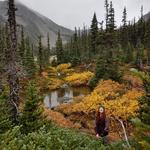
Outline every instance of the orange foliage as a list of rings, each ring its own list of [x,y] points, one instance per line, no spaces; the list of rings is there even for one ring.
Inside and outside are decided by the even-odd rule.
[[[41,75],[46,78],[48,78],[48,73],[46,72],[42,72]]]
[[[47,119],[51,120],[57,124],[58,125],[62,127],[71,128],[80,128],[80,125],[79,124],[75,124],[69,120],[64,118],[64,117],[61,113],[54,111],[48,109],[44,107],[44,115],[47,116]]]
[[[124,81],[126,81],[129,85],[130,83],[130,87],[131,86],[134,88],[143,88],[143,84],[142,80],[138,77],[131,75],[126,75],[123,77]]]
[[[143,94],[143,92],[136,89],[132,89],[130,90],[126,89],[125,85],[109,80],[105,81],[100,81],[100,82],[93,92],[89,95],[85,97],[84,97],[82,101],[78,103],[74,103],[69,105],[67,111],[67,106],[65,106],[65,112],[69,114],[73,113],[74,112],[82,112],[88,114],[95,111],[99,106],[100,105],[104,105],[106,108],[108,117],[109,116],[114,116],[121,117],[124,119],[126,119],[131,116],[136,116],[137,111],[139,107],[138,104],[138,98],[142,96]]]

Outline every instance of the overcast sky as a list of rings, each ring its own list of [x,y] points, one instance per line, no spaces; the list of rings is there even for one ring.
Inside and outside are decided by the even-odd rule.
[[[90,26],[92,17],[93,17],[93,13],[96,12],[97,16],[97,17],[99,21],[104,20],[105,16],[104,5],[104,0],[18,0],[23,3],[29,7],[37,11],[45,16],[46,16],[58,24],[67,27],[73,30],[75,26],[80,27],[82,27],[84,23],[85,25]],[[146,13],[150,11],[150,0],[112,0],[114,5],[117,25],[120,25],[120,23],[122,19],[122,13],[124,6],[126,6],[128,15],[128,19],[133,19],[135,15],[136,16],[137,20],[140,15],[140,9],[142,4],[144,8],[144,13]]]

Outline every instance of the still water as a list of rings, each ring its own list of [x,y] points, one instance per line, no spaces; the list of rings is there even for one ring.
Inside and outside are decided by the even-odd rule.
[[[53,91],[45,96],[44,103],[46,107],[50,108],[50,109],[55,107],[61,104],[70,102],[72,101],[74,97],[79,96],[84,96],[89,94],[90,93],[90,89],[87,87],[77,87],[75,88],[69,87],[65,88],[63,88]]]

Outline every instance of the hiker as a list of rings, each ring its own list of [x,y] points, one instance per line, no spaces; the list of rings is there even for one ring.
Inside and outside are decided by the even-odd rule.
[[[96,117],[96,122],[95,120],[96,124],[95,130],[96,134],[97,139],[98,138],[102,137],[104,144],[106,144],[107,143],[106,138],[107,134],[108,136],[109,130],[109,122],[107,117],[106,119],[105,108],[102,106],[100,106],[97,112]]]

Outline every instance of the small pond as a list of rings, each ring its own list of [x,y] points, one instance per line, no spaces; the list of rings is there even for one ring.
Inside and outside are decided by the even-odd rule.
[[[70,102],[72,101],[74,97],[78,96],[82,96],[82,95],[84,96],[89,94],[90,93],[90,89],[87,87],[75,87],[77,88],[69,87],[64,87],[66,88],[61,88],[51,92],[45,96],[44,101],[45,106],[51,109],[61,104]]]

